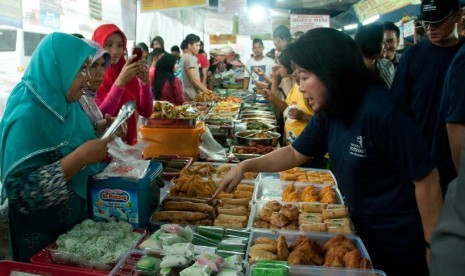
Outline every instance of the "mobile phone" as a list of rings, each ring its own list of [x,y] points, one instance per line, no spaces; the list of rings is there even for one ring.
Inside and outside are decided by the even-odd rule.
[[[136,55],[136,56],[132,61],[132,63],[137,62],[142,58],[142,54],[143,52],[141,48],[135,47],[134,47],[132,51],[132,55]]]

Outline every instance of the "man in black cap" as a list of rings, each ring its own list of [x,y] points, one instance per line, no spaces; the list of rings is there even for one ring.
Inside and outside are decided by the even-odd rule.
[[[447,134],[438,134],[435,130],[438,122],[440,101],[442,96],[444,77],[453,58],[465,41],[459,37],[457,30],[457,24],[462,22],[462,12],[458,0],[423,0],[421,6],[422,13],[419,19],[428,38],[423,40],[409,49],[402,57],[398,66],[391,89],[393,95],[411,111],[425,139],[432,150],[432,154],[435,159],[440,175],[442,189],[444,195],[447,188],[448,183],[457,176],[456,170],[453,164],[451,156],[442,154],[445,150],[450,151],[447,141]]]

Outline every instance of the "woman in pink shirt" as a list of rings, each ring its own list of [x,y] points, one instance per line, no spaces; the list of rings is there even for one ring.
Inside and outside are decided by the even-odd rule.
[[[105,73],[103,83],[97,91],[95,101],[104,115],[107,113],[112,116],[116,116],[120,108],[128,101],[136,101],[136,111],[127,121],[128,128],[127,135],[122,139],[128,144],[132,145],[137,143],[137,126],[138,116],[148,117],[151,115],[153,107],[153,99],[150,86],[148,68],[144,58],[136,62],[131,61],[137,56],[130,56],[126,62],[123,55],[127,42],[126,36],[115,24],[105,24],[98,27],[94,33],[92,39],[101,45],[105,50],[111,54],[111,65]]]
[[[177,69],[177,56],[170,54],[164,54],[158,61],[156,65],[156,72],[152,87],[153,96],[155,100],[166,101],[176,105],[181,105],[184,103],[183,90],[182,84],[180,79],[173,74]]]

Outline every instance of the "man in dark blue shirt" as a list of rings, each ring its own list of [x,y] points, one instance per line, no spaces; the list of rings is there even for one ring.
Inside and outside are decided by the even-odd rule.
[[[438,174],[428,148],[413,120],[390,100],[387,89],[381,79],[366,68],[357,45],[348,35],[333,29],[317,28],[308,32],[301,38],[287,47],[300,78],[300,90],[316,113],[292,146],[284,147],[262,157],[241,162],[224,177],[215,195],[224,189],[231,191],[241,180],[244,172],[271,171],[280,171],[301,165],[313,157],[329,153],[339,187],[351,214],[355,229],[367,248],[375,268],[383,269],[388,275],[428,275],[426,260],[426,249],[440,212],[442,200]]]
[[[430,149],[433,149],[433,140],[442,141],[444,139],[437,139],[435,129],[438,123],[439,105],[445,75],[453,58],[465,41],[459,38],[457,31],[457,22],[461,22],[462,12],[458,0],[447,0],[437,1],[423,0],[421,5],[422,13],[419,19],[422,23],[428,38],[420,42],[408,50],[402,57],[398,66],[391,89],[392,95],[408,108],[415,120]],[[449,182],[457,176],[454,168],[450,168],[451,163],[432,152],[440,175],[442,189],[444,194]],[[438,145],[440,149],[449,145]]]

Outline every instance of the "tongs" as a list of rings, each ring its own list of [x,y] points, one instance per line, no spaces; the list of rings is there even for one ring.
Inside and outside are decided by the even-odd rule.
[[[115,134],[119,127],[134,113],[135,109],[135,101],[129,101],[123,105],[119,111],[117,116],[113,122],[110,126],[104,133],[100,139],[104,139]]]
[[[243,137],[241,138],[249,138],[256,135],[272,130],[277,129],[281,126],[275,126],[270,128],[262,130],[261,131],[250,134]]]

